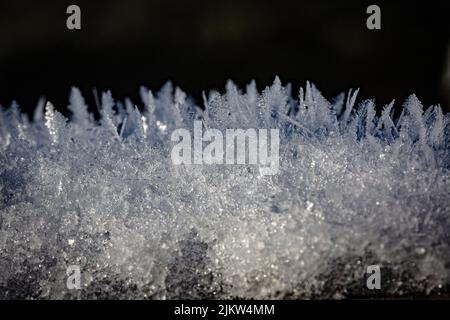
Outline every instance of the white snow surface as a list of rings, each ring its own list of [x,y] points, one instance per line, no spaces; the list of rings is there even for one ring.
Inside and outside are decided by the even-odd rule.
[[[260,93],[253,81],[243,91],[229,81],[223,94],[214,91],[204,95],[204,102],[199,106],[183,92],[168,83],[154,96],[150,90],[141,87],[142,103],[115,102],[110,92],[102,93],[98,120],[91,114],[79,90],[74,87],[70,96],[70,120],[66,118],[49,103],[40,102],[31,121],[15,105],[0,109],[0,294],[2,298],[52,299],[97,298],[167,299],[174,298],[322,298],[416,296],[448,294],[450,279],[450,118],[438,105],[424,109],[417,97],[412,94],[394,114],[394,103],[377,109],[373,100],[357,101],[357,90],[342,94],[330,102],[310,83],[297,94],[277,79]],[[172,131],[178,128],[192,130],[194,120],[202,120],[205,128],[280,128],[280,169],[275,176],[261,176],[256,165],[173,165],[170,156]],[[366,289],[366,266],[381,265],[382,289],[373,291]],[[79,265],[81,272],[81,290],[69,290],[66,285],[68,265]]]

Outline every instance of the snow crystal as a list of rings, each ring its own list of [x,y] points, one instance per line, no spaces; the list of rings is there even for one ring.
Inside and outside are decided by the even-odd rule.
[[[114,101],[110,91],[101,96],[100,120],[94,120],[78,88],[71,91],[69,109],[72,115],[69,121],[49,103],[40,102],[31,121],[14,104],[0,111],[0,298],[7,298],[242,298],[318,298],[415,296],[448,294],[450,281],[450,116],[434,105],[425,110],[414,94],[406,100],[398,118],[393,118],[394,102],[377,112],[373,99],[356,104],[358,90],[339,95],[330,103],[310,82],[293,98],[290,85],[283,86],[278,78],[260,94],[254,81],[243,92],[229,81],[224,95],[215,91],[203,95],[204,105],[199,107],[182,91],[168,82],[155,97],[147,88],[141,88],[142,105]],[[170,159],[170,133],[179,128],[191,130],[196,120],[201,120],[206,129],[255,128],[280,130],[279,172],[272,176],[261,176],[253,165],[173,165]],[[381,290],[370,291],[366,286],[366,268],[370,265],[381,265]],[[68,290],[66,269],[74,265],[81,267],[81,290]]]

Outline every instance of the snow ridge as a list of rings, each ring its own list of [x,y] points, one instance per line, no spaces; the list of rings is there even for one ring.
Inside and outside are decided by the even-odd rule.
[[[94,119],[78,89],[74,88],[70,96],[71,119],[67,119],[49,103],[40,102],[31,121],[13,104],[0,112],[0,298],[7,298],[264,298],[328,298],[448,294],[450,279],[450,116],[435,105],[425,109],[414,94],[407,99],[398,118],[393,117],[394,101],[377,113],[373,99],[356,103],[358,90],[339,95],[331,103],[309,82],[295,97],[289,84],[285,86],[277,79],[260,93],[253,81],[242,91],[229,80],[224,95],[214,91],[204,95],[202,108],[195,104],[184,92],[168,83],[155,95],[146,88],[141,88],[142,105],[138,107],[129,100],[116,102],[109,91],[101,95],[100,120]],[[170,160],[171,132],[179,128],[192,129],[194,120],[201,120],[205,128],[263,128],[280,130],[280,169],[275,176],[263,176],[251,165],[175,166]],[[382,289],[374,293],[366,288],[366,266],[378,263],[382,269]],[[68,265],[79,265],[81,270],[81,290],[69,290],[66,285]]]

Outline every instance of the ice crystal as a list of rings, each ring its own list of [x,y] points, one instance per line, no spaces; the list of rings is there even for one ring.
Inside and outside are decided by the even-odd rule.
[[[358,90],[340,95],[330,102],[309,82],[296,98],[290,85],[283,86],[278,78],[260,94],[254,81],[243,92],[229,81],[224,95],[215,91],[203,96],[203,106],[198,106],[183,92],[168,82],[155,97],[147,88],[140,88],[142,104],[115,102],[110,92],[101,94],[100,120],[93,119],[78,88],[71,91],[69,109],[72,114],[69,121],[48,102],[40,101],[32,121],[20,112],[16,103],[0,112],[0,297],[8,298],[328,298],[448,294],[450,279],[450,119],[437,105],[425,110],[415,95],[410,96],[404,104],[399,117],[393,118],[394,102],[377,111],[373,99],[356,104]],[[253,165],[173,165],[170,156],[170,133],[179,128],[193,129],[194,120],[201,120],[205,128],[276,128],[280,130],[280,168],[276,175],[262,177]],[[382,290],[369,291],[366,287],[366,266],[381,265]],[[66,285],[68,265],[79,265],[81,273],[81,290],[70,290]]]

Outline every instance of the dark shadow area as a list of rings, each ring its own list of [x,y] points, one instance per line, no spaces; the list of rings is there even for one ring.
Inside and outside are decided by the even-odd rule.
[[[64,110],[67,104],[70,86],[75,85],[81,89],[90,106],[94,106],[93,87],[100,91],[110,89],[116,99],[122,99],[127,96],[138,102],[138,87],[143,84],[156,91],[169,79],[201,103],[201,91],[216,88],[223,91],[226,80],[231,78],[241,86],[256,78],[259,90],[272,83],[275,75],[279,75],[283,83],[291,82],[295,91],[309,79],[330,99],[341,91],[361,87],[360,98],[375,98],[378,105],[383,105],[396,98],[398,105],[411,93],[416,93],[426,106],[439,103],[449,112],[449,83],[443,83],[450,29],[448,19],[450,5],[448,1],[429,1],[418,3],[403,1],[377,2],[381,8],[382,29],[373,31],[366,29],[366,7],[373,2],[351,0],[344,3],[331,0],[276,1],[269,2],[253,1],[182,1],[178,0],[156,1],[43,1],[35,2],[18,0],[0,3],[0,104],[7,105],[13,100],[17,100],[23,110],[29,112],[33,110],[41,94],[53,102],[58,109]],[[82,30],[70,32],[66,27],[66,7],[74,3],[81,7]]]

